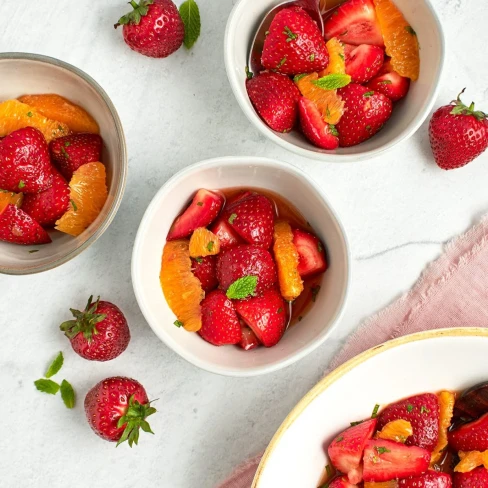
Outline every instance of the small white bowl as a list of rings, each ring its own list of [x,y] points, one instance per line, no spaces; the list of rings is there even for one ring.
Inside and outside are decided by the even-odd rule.
[[[276,433],[265,452],[255,476],[252,488],[316,488],[319,484],[325,467],[329,462],[326,455],[327,447],[334,437],[349,426],[351,422],[369,417],[376,404],[385,405],[415,394],[430,392],[436,393],[442,390],[460,391],[488,379],[486,369],[486,353],[488,346],[488,330],[481,328],[453,328],[423,332],[399,338],[368,350],[333,371],[308,392],[287,417]]]
[[[0,273],[20,275],[36,273],[54,268],[74,258],[98,239],[108,227],[117,212],[124,193],[128,164],[124,132],[116,110],[105,91],[87,74],[75,67],[59,60],[35,54],[15,53],[1,53],[0,58],[0,102],[27,94],[36,94],[53,93],[63,96],[86,109],[95,119],[99,125],[104,144],[102,159],[107,171],[108,198],[100,214],[92,225],[80,235],[75,237],[56,231],[49,232],[53,243],[37,246],[22,246],[0,241]],[[28,252],[35,249],[35,253]]]
[[[257,28],[266,13],[284,0],[239,0],[230,14],[226,29],[224,44],[224,60],[229,81],[235,96],[241,108],[253,125],[271,140],[289,150],[302,156],[329,162],[350,162],[370,159],[391,148],[412,136],[430,113],[437,96],[445,55],[445,43],[441,24],[429,0],[394,0],[396,4],[415,30],[419,39],[421,67],[419,80],[412,83],[407,97],[395,105],[392,116],[383,129],[372,138],[356,146],[329,151],[319,149],[306,140],[298,130],[283,134],[274,131],[265,124],[254,109],[247,94],[245,84],[246,79],[245,67],[248,63],[248,53]]]
[[[272,372],[291,364],[309,353],[325,341],[342,314],[350,279],[350,257],[346,236],[337,216],[320,189],[300,170],[288,164],[268,159],[248,157],[224,157],[201,162],[185,169],[174,176],[160,189],[148,207],[142,220],[136,237],[132,258],[132,280],[137,301],[147,321],[159,338],[181,356],[198,367],[219,374],[235,376],[251,376]],[[174,219],[185,207],[199,188],[222,189],[233,187],[263,188],[273,191],[291,201],[309,221],[325,245],[328,253],[329,268],[322,278],[321,289],[316,301],[300,323],[289,329],[281,341],[274,347],[245,351],[235,346],[216,347],[204,341],[199,335],[174,326],[175,317],[166,302],[159,281],[162,253],[168,231]]]

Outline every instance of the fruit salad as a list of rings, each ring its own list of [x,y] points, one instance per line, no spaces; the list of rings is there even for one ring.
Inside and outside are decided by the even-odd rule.
[[[286,133],[299,126],[304,136],[318,148],[329,150],[357,145],[374,136],[390,118],[396,102],[406,96],[411,82],[418,79],[420,67],[419,44],[415,31],[391,0],[348,0],[324,17],[324,36],[308,12],[300,6],[285,7],[277,12],[266,34],[258,73],[251,73],[248,68],[246,86],[249,98],[255,109],[267,125],[277,132]]]
[[[471,388],[461,395],[448,391],[418,394],[388,405],[381,409],[377,404],[370,419],[352,422],[349,428],[337,434],[327,447],[330,461],[320,486],[332,488],[353,488],[360,486],[367,488],[488,488],[488,389],[485,383]]]
[[[16,244],[29,245],[38,245],[52,242],[48,231],[53,229],[77,237],[97,218],[107,199],[107,191],[105,166],[101,162],[103,144],[98,125],[92,116],[83,108],[56,94],[24,95],[16,99],[0,102],[0,240]]]
[[[163,251],[160,279],[165,299],[176,317],[175,325],[199,334],[204,340],[216,346],[237,345],[247,351],[259,346],[272,347],[278,343],[289,326],[300,321],[320,292],[320,280],[327,267],[325,247],[306,220],[288,201],[269,191],[249,189],[232,189],[217,191],[199,189],[187,209],[174,221],[169,231]]]

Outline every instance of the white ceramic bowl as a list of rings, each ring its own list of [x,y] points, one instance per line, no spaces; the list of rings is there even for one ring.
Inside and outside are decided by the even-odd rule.
[[[335,370],[318,383],[296,406],[280,427],[266,450],[256,474],[252,488],[317,488],[325,466],[329,463],[324,451],[336,434],[349,426],[351,421],[369,417],[375,404],[387,404],[418,393],[437,392],[444,389],[458,391],[487,380],[486,363],[486,352],[488,348],[488,330],[479,328],[456,328],[424,332],[400,338],[376,347],[356,357]]]
[[[99,238],[107,228],[114,217],[120,204],[124,192],[128,165],[125,139],[122,126],[116,110],[106,93],[95,80],[79,69],[56,59],[33,54],[17,53],[2,53],[0,57],[0,102],[26,94],[57,93],[80,105],[92,114],[100,126],[100,133],[104,142],[102,160],[107,170],[108,197],[104,207],[95,222],[77,238],[55,231],[50,232],[53,243],[40,246],[22,246],[0,241],[0,273],[13,274],[30,274],[47,270],[58,266],[68,261],[80,253]],[[28,253],[33,249],[39,250],[34,253]]]
[[[297,130],[284,134],[273,131],[264,123],[254,109],[246,92],[245,83],[246,78],[244,69],[248,62],[248,52],[257,28],[266,13],[284,0],[239,0],[231,12],[227,25],[224,44],[224,57],[228,78],[235,96],[241,108],[254,126],[270,139],[281,146],[302,156],[329,162],[351,162],[373,158],[412,136],[430,113],[438,93],[440,79],[444,64],[445,46],[442,27],[434,10],[428,0],[393,0],[417,33],[421,48],[420,52],[421,68],[419,80],[411,84],[410,91],[405,99],[396,104],[391,118],[380,132],[370,139],[357,146],[328,151],[317,148],[307,141],[303,135]]]
[[[288,164],[268,159],[245,157],[227,157],[205,161],[183,170],[170,179],[156,194],[145,213],[137,234],[132,257],[132,279],[137,301],[147,321],[159,338],[184,358],[195,365],[209,371],[225,375],[244,376],[258,375],[277,370],[298,360],[320,345],[327,337],[341,316],[348,289],[350,277],[350,259],[346,236],[337,216],[319,188],[300,170]],[[330,265],[321,282],[321,289],[316,302],[300,323],[288,330],[283,339],[274,347],[245,351],[235,346],[216,347],[204,341],[199,335],[174,326],[175,317],[168,306],[162,292],[159,280],[162,252],[166,236],[174,219],[188,203],[199,188],[222,189],[233,187],[263,188],[274,191],[291,201],[309,221],[326,246]]]

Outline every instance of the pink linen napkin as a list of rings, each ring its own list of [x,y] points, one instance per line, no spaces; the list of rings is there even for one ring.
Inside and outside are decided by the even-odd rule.
[[[488,215],[465,234],[458,237],[446,245],[442,256],[428,266],[412,290],[375,315],[366,320],[349,339],[344,347],[329,365],[329,371],[367,349],[394,338],[421,331],[450,327],[488,327]],[[261,454],[237,468],[231,477],[218,488],[250,488],[261,457]]]

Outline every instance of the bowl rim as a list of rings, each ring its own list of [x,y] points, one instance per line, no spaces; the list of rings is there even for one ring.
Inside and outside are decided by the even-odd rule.
[[[337,213],[320,187],[303,171],[292,164],[269,158],[249,156],[225,156],[200,161],[181,170],[168,179],[155,194],[145,211],[138,228],[133,248],[131,263],[131,274],[133,287],[138,305],[147,323],[159,339],[188,362],[206,371],[224,376],[241,377],[257,376],[277,371],[298,361],[312,352],[328,339],[344,314],[351,283],[351,252],[346,232]],[[191,353],[176,340],[167,335],[164,328],[153,327],[150,320],[151,315],[136,277],[139,276],[139,259],[140,249],[150,220],[158,207],[158,203],[169,188],[176,184],[181,178],[209,167],[220,167],[224,165],[236,166],[241,164],[256,166],[274,167],[285,171],[303,179],[315,189],[332,216],[343,241],[346,258],[346,270],[345,283],[337,312],[329,324],[329,328],[326,334],[287,358],[280,360],[268,365],[252,367],[245,369],[237,369],[215,365],[204,360]]]
[[[375,356],[394,348],[407,344],[420,341],[437,339],[443,337],[479,337],[488,338],[488,329],[479,327],[455,327],[451,328],[434,329],[402,336],[375,346],[361,353],[339,366],[328,374],[313,387],[305,395],[296,405],[287,416],[274,434],[261,459],[255,475],[253,481],[251,488],[260,488],[260,479],[270,457],[285,433],[311,403],[330,386],[340,379],[350,371]]]
[[[119,142],[118,143],[122,154],[120,159],[122,164],[119,183],[115,190],[113,202],[105,218],[94,233],[72,251],[50,263],[45,265],[35,265],[20,269],[5,267],[0,267],[0,274],[13,275],[28,275],[42,272],[53,269],[69,261],[80,254],[101,237],[113,220],[117,212],[122,200],[126,186],[128,169],[128,159],[126,139],[121,121],[117,111],[113,103],[103,88],[89,75],[80,69],[64,61],[51,57],[39,54],[20,52],[5,52],[0,54],[0,61],[9,60],[34,61],[55,66],[66,70],[76,75],[91,86],[100,96],[108,108],[114,123]]]
[[[443,28],[437,13],[430,0],[422,0],[430,11],[434,25],[439,35],[440,47],[439,63],[434,82],[430,88],[430,92],[427,98],[428,102],[422,111],[418,112],[411,124],[395,137],[379,148],[363,151],[353,154],[339,154],[323,152],[316,150],[305,149],[283,139],[263,122],[253,108],[249,106],[239,87],[240,81],[237,77],[233,68],[231,49],[229,47],[233,42],[236,36],[236,16],[239,11],[248,0],[238,0],[229,14],[224,37],[224,61],[227,77],[233,93],[241,109],[253,126],[269,139],[287,150],[307,158],[332,163],[349,163],[369,160],[377,157],[392,149],[398,144],[407,140],[417,131],[427,118],[433,107],[438,96],[445,65],[446,42]]]

